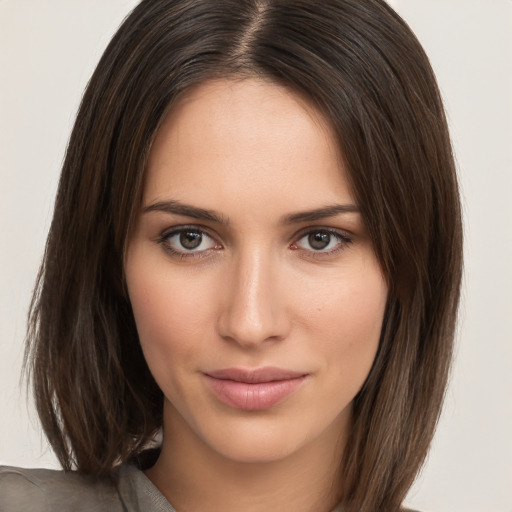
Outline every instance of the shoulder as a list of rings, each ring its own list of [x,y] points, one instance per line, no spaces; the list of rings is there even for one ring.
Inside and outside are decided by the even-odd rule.
[[[73,472],[68,472],[45,469],[30,469],[0,466],[0,511],[5,512],[48,512],[57,510],[64,511],[84,512],[89,510],[116,512],[124,509],[113,478],[96,479]]]

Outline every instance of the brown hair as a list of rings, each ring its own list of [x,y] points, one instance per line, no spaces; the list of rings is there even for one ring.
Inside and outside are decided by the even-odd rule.
[[[397,510],[426,456],[440,411],[450,365],[461,275],[461,221],[456,175],[441,98],[426,55],[405,22],[382,0],[144,0],[128,16],[107,48],[90,81],[77,116],[62,171],[51,228],[31,310],[27,354],[38,410],[46,434],[63,467],[101,476],[131,456],[140,453],[162,425],[162,396],[144,361],[123,279],[123,253],[140,206],[146,159],[161,119],[190,86],[215,77],[263,76],[310,98],[332,125],[346,162],[353,190],[390,289],[378,354],[366,383],[354,402],[354,424],[342,465],[344,499],[349,511]]]

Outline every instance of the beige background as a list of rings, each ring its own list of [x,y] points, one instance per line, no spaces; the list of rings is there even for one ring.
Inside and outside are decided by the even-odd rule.
[[[391,2],[416,32],[430,56],[446,101],[460,172],[466,223],[466,264],[463,305],[458,340],[458,354],[444,412],[429,460],[409,496],[409,504],[425,512],[512,512],[512,112],[512,2],[508,0],[396,0]],[[42,437],[33,410],[26,405],[25,390],[18,384],[22,358],[25,316],[51,216],[53,200],[65,146],[83,88],[109,38],[136,0],[0,0],[0,391],[0,462],[25,466],[57,466]]]

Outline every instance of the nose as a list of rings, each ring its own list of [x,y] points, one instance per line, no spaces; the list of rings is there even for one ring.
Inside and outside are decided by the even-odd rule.
[[[284,340],[289,332],[291,323],[286,301],[286,290],[282,270],[278,261],[274,261],[270,255],[265,255],[255,251],[248,254],[240,256],[231,266],[229,273],[225,279],[218,324],[219,334],[225,339],[230,340],[246,348],[257,348],[264,342]]]

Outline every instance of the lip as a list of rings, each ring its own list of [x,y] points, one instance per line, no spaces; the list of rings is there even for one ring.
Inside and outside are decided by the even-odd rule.
[[[230,368],[206,372],[205,376],[210,388],[219,400],[229,406],[239,409],[255,411],[268,409],[283,401],[298,389],[306,378],[308,374],[274,367],[265,367],[256,369]]]

